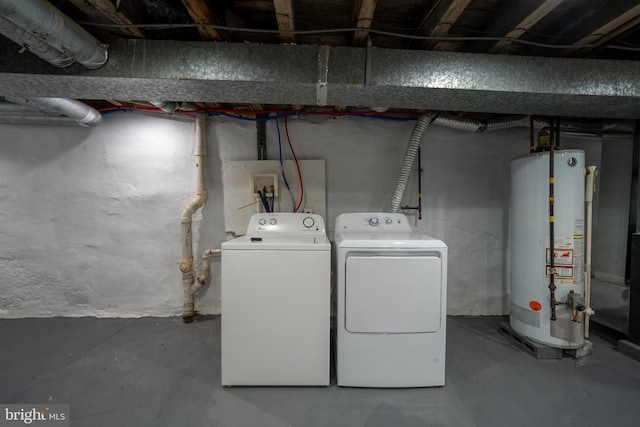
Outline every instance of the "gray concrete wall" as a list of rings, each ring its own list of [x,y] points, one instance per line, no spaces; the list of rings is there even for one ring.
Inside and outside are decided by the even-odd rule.
[[[602,164],[598,175],[599,209],[599,214],[596,231],[594,235],[593,260],[592,260],[594,276],[612,283],[623,284],[625,277],[631,186],[633,147],[633,136],[622,137],[609,135],[604,135],[602,145]]]

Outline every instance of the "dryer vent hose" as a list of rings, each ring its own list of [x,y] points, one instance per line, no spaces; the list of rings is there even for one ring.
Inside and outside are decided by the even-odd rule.
[[[408,144],[405,151],[404,157],[402,162],[401,171],[396,184],[392,198],[390,212],[394,213],[398,212],[403,199],[407,184],[415,162],[415,159],[419,149],[423,135],[426,129],[431,123],[433,119],[433,115],[430,113],[426,113],[417,120]]]

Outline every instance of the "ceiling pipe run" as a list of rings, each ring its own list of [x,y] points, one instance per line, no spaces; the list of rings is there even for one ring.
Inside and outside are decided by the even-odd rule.
[[[46,113],[55,113],[60,114],[74,120],[78,124],[82,126],[89,127],[96,126],[102,122],[102,116],[97,110],[83,103],[76,100],[64,98],[47,98],[45,97],[24,99],[15,97],[5,97],[5,100]],[[46,122],[56,123],[51,115],[48,119],[43,120]],[[29,116],[23,108],[20,112],[24,116]],[[5,110],[0,109],[0,116],[5,115],[1,113]],[[13,113],[14,117],[20,117],[20,115]],[[8,109],[7,105],[3,105],[3,109]],[[31,120],[25,118],[25,122]],[[61,123],[66,121],[61,119]]]
[[[63,53],[55,49],[31,33],[17,26],[10,21],[0,16],[0,34],[2,34],[11,40],[42,59],[57,67],[62,68],[67,67],[75,61]]]
[[[28,49],[43,59],[58,67],[65,67],[75,61],[90,69],[98,69],[107,62],[108,54],[106,47],[85,30],[45,0],[0,0],[0,15],[11,24],[0,25],[0,32],[15,42]],[[68,58],[71,62],[64,60],[61,56]],[[40,44],[34,41],[41,40]],[[48,52],[49,49],[57,52]]]

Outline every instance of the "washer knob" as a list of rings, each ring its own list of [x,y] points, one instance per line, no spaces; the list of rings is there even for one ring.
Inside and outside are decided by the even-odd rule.
[[[271,225],[276,225],[277,221],[275,218],[271,218],[270,221],[269,221]]]
[[[260,225],[265,225],[266,223],[266,219],[264,218],[260,218],[258,222],[259,222]]]
[[[385,218],[385,223],[388,225],[392,224],[393,220],[389,217],[386,217],[388,218]]]
[[[303,220],[303,223],[304,227],[309,228],[313,227],[315,225],[315,221],[313,218],[309,217],[305,217]]]
[[[369,225],[373,226],[377,226],[379,225],[379,221],[377,217],[373,217],[369,219]]]

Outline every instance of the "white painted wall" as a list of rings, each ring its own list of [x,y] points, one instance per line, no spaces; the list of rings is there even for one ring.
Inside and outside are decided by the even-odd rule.
[[[193,160],[193,124],[144,115],[116,113],[107,115],[103,124],[93,129],[0,125],[0,317],[95,316],[163,316],[181,313],[180,275],[180,239],[179,212],[195,191]],[[507,238],[509,207],[509,159],[528,152],[528,130],[521,128],[485,134],[468,133],[434,126],[427,129],[423,143],[423,220],[414,222],[417,228],[445,241],[449,246],[449,314],[485,315],[506,313],[507,302]],[[327,221],[331,234],[336,216],[344,212],[387,210],[413,122],[387,121],[363,118],[307,116],[289,119],[289,132],[299,159],[326,159]],[[202,212],[194,217],[194,255],[225,241],[221,174],[222,160],[255,160],[256,150],[255,123],[219,117],[209,120],[208,133],[209,200]],[[219,261],[212,261],[212,281],[196,304],[201,313],[220,313]],[[273,121],[267,124],[268,158],[277,160],[277,135]],[[590,147],[586,155],[599,158],[599,149],[592,140],[572,140],[577,148]],[[411,181],[407,195],[408,204],[416,204],[417,180]],[[284,138],[285,159],[292,158]]]

